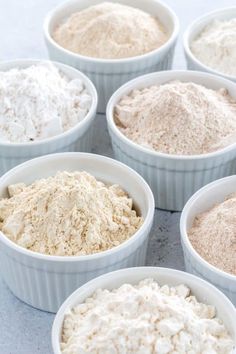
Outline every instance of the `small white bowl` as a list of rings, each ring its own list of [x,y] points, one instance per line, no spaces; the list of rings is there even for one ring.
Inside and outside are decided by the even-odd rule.
[[[166,71],[143,76],[129,82],[116,91],[111,98],[107,106],[107,115],[108,129],[111,137],[115,158],[125,163],[140,173],[148,182],[154,194],[156,206],[158,208],[177,211],[182,210],[186,202],[194,192],[209,182],[234,173],[236,166],[236,143],[215,152],[198,155],[175,155],[152,151],[128,139],[119,129],[115,124],[113,114],[114,108],[123,96],[128,94],[134,89],[139,89],[155,85],[160,85],[173,80],[179,80],[183,82],[193,82],[204,86],[211,89],[218,89],[224,87],[228,89],[230,95],[236,99],[236,85],[231,81],[212,75],[205,73],[193,71]]]
[[[93,133],[92,124],[96,115],[97,101],[97,93],[95,88],[91,81],[83,74],[77,70],[73,68],[63,64],[55,62],[52,62],[56,67],[68,77],[72,79],[77,78],[81,79],[92,98],[92,104],[88,113],[84,119],[69,130],[63,133],[46,139],[25,143],[0,142],[0,176],[17,165],[30,159],[47,154],[68,151],[81,151],[90,152],[92,148]],[[18,59],[18,60],[3,62],[0,63],[0,71],[7,71],[14,68],[24,69],[32,65],[48,62],[44,60],[26,59]]]
[[[201,33],[203,29],[215,19],[220,20],[229,20],[236,17],[236,7],[232,7],[228,8],[224,8],[214,11],[210,12],[198,18],[188,27],[183,36],[183,41],[185,56],[187,62],[187,66],[189,70],[195,70],[207,72],[212,74],[219,75],[225,78],[236,82],[236,76],[228,75],[207,66],[198,59],[196,57],[192,52],[190,48],[192,41]]]
[[[213,182],[207,185],[194,194],[187,203],[184,208],[181,216],[180,223],[181,240],[184,256],[186,271],[199,276],[212,283],[228,296],[228,297],[236,307],[236,276],[225,272],[212,265],[202,258],[193,247],[188,237],[188,231],[191,227],[196,216],[203,212],[208,210],[216,204],[224,201],[225,197],[232,193],[236,192],[236,175],[228,177]]]
[[[72,52],[62,47],[52,38],[52,34],[55,28],[69,16],[73,13],[84,9],[90,6],[103,2],[103,0],[79,0],[70,0],[58,6],[47,15],[44,24],[44,34],[46,43],[50,58],[54,60],[68,64],[77,68],[86,74],[92,81],[95,85],[99,94],[98,112],[104,113],[106,109],[106,105],[112,93],[119,87],[126,82],[140,75],[159,70],[166,70],[171,68],[174,52],[176,42],[179,31],[179,22],[173,11],[165,4],[158,0],[119,0],[119,3],[135,7],[149,13],[153,16],[157,16],[170,34],[168,41],[161,47],[149,53],[134,57],[122,59],[102,59],[83,56]],[[110,0],[110,2],[118,2],[115,0]]]
[[[135,207],[144,218],[144,222],[138,231],[129,239],[118,246],[106,251],[90,255],[80,256],[51,256],[33,252],[17,245],[0,232],[0,248],[1,254],[0,258],[1,272],[3,279],[13,293],[23,301],[30,305],[45,311],[56,312],[64,300],[77,288],[92,278],[110,271],[132,266],[141,266],[145,264],[146,253],[149,233],[151,229],[154,215],[154,200],[151,190],[143,178],[130,168],[112,159],[102,156],[83,153],[63,153],[44,156],[26,162],[14,168],[0,178],[0,198],[7,197],[7,187],[11,184],[22,182],[29,184],[38,179],[55,175],[57,171],[72,171],[83,170],[89,172],[98,179],[108,183],[119,184],[133,198]]]
[[[230,301],[218,290],[215,287],[199,278],[181,271],[166,268],[150,267],[139,267],[120,270],[101,276],[87,283],[73,293],[63,304],[59,310],[55,318],[52,329],[52,345],[54,354],[61,354],[60,345],[61,333],[65,314],[68,310],[85,301],[85,299],[89,297],[99,288],[112,290],[119,287],[125,283],[136,284],[140,281],[146,278],[151,278],[157,281],[161,286],[166,284],[174,286],[184,284],[188,286],[199,301],[207,304],[214,305],[217,311],[217,316],[222,319],[227,329],[236,343],[236,310]]]

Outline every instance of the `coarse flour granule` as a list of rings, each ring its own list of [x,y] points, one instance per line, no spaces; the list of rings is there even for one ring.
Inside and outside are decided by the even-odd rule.
[[[149,52],[158,48],[166,42],[168,38],[167,33],[158,20],[141,10],[131,7],[115,3],[104,2],[104,3],[89,7],[79,12],[74,13],[54,30],[53,37],[56,42],[63,47],[71,51],[85,56],[108,59],[117,59],[136,56]]]
[[[133,208],[132,199],[117,185],[106,185],[85,172],[58,172],[55,176],[38,180],[28,186],[21,183],[9,186],[10,197],[0,200],[0,229],[6,236],[19,245],[33,251],[49,255],[70,256],[91,254],[107,250],[119,245],[132,236],[140,227],[142,223],[142,218],[138,216]]]
[[[200,61],[207,66],[215,70],[225,74],[230,75],[236,76],[236,18],[232,18],[234,19],[223,21],[215,20],[208,25],[203,30],[192,42],[190,47],[192,52],[196,57]]]
[[[62,329],[61,350],[63,354],[194,354],[232,354],[233,342],[224,325],[216,315],[214,307],[198,302],[185,285],[180,285],[176,287],[171,287],[167,285],[159,286],[157,282],[151,279],[145,279],[137,285],[125,284],[115,290],[99,289],[83,303],[76,306],[66,313]]]
[[[37,65],[33,65],[25,69],[15,68],[8,71],[4,71],[0,72],[0,142],[25,143],[45,139],[62,133],[68,130],[84,119],[88,112],[92,103],[92,98],[86,89],[83,83],[80,79],[70,79],[63,74],[52,64],[43,62]]]
[[[116,106],[114,113],[114,118],[118,127],[125,136],[140,145],[152,150],[169,154],[174,154],[193,155],[211,152],[228,146],[236,141],[236,102],[228,93],[226,89],[222,89],[215,91],[191,82],[173,81],[162,85],[133,90],[128,96],[124,96]]]
[[[196,217],[191,228],[188,232],[188,236],[194,248],[199,254],[204,259],[216,267],[226,272],[236,275],[236,193],[231,195],[230,195],[221,203],[217,204],[207,211],[201,214]]]

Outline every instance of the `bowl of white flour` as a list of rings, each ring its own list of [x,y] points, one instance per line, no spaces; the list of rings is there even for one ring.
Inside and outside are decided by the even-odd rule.
[[[44,35],[50,58],[73,66],[86,74],[93,82],[99,93],[98,112],[105,113],[106,105],[112,93],[126,82],[140,75],[150,72],[171,69],[174,51],[179,29],[179,22],[174,12],[165,4],[157,0],[122,0],[118,1],[112,0],[108,2],[101,0],[79,0],[69,0],[53,9],[47,16],[44,23]]]
[[[125,84],[112,95],[107,107],[107,120],[113,148],[116,158],[133,168],[147,180],[154,194],[156,207],[168,210],[181,210],[191,195],[204,185],[217,179],[233,174],[235,170],[236,148],[236,85],[231,81],[206,73],[191,71],[167,71],[142,76]]]
[[[235,209],[235,191],[236,176],[232,175],[215,181],[207,185],[195,193],[186,204],[181,215],[180,226],[182,247],[184,254],[186,270],[191,273],[197,275],[210,282],[224,292],[232,302],[236,306],[236,228],[235,220],[236,216]]]
[[[204,353],[233,354],[236,342],[236,310],[230,301],[215,287],[199,278],[183,272],[166,268],[141,267],[121,270],[104,275],[89,282],[77,290],[66,300],[57,313],[52,330],[52,342],[54,354],[73,353],[96,353],[100,354],[121,353],[133,354],[140,353],[150,354],[159,353],[190,353],[197,354]]]
[[[231,7],[229,8],[224,8],[208,13],[203,16],[196,19],[188,28],[184,33],[183,40],[184,48],[188,69],[193,70],[199,70],[219,75],[236,82],[236,71],[235,67],[236,55],[236,7]]]
[[[95,277],[110,271],[131,266],[145,266],[146,253],[149,233],[151,229],[154,215],[154,199],[150,188],[143,178],[127,166],[113,159],[93,154],[71,152],[49,155],[36,158],[19,165],[0,178],[0,203],[1,223],[0,227],[1,271],[5,282],[15,296],[30,305],[45,311],[56,312],[64,300],[77,288]]]
[[[97,100],[97,95],[95,87],[89,79],[77,70],[66,65],[55,62],[25,59],[0,63],[0,172],[0,176],[13,167],[25,161],[35,157],[51,153],[67,151],[90,151],[92,147],[92,124],[96,114]]]

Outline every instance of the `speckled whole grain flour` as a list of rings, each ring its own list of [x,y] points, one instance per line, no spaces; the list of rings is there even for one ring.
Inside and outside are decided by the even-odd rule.
[[[196,155],[215,151],[236,142],[236,102],[228,93],[226,89],[222,89],[215,91],[191,82],[172,81],[162,85],[133,90],[129,95],[122,97],[115,107],[114,116],[115,121],[118,127],[126,137],[140,145],[155,151],[171,154]]]
[[[207,211],[201,214],[196,217],[191,228],[188,232],[188,236],[194,248],[199,254],[204,259],[216,267],[226,272],[236,275],[236,192],[226,198],[222,203],[217,204]]]
[[[8,186],[10,197],[0,200],[0,229],[6,236],[19,245],[33,251],[49,255],[70,256],[91,254],[107,250],[122,243],[133,235],[140,227],[142,223],[142,218],[138,216],[133,208],[132,199],[117,185],[106,185],[85,172],[59,172],[53,177],[38,180],[28,186],[21,184]]]
[[[86,56],[107,59],[117,59],[137,56],[157,49],[167,41],[168,36],[165,30],[157,19],[145,12],[135,8],[117,3],[104,2],[93,6],[89,7],[73,14],[57,27],[53,33],[53,37],[56,42],[63,47],[71,51]]]

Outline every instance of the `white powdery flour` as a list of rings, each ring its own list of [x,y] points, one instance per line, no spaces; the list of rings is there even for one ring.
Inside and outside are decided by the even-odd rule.
[[[116,290],[98,289],[91,298],[73,308],[66,314],[63,325],[61,343],[61,350],[63,354],[190,354],[232,354],[233,342],[224,325],[220,319],[216,317],[215,307],[198,302],[196,298],[190,294],[190,290],[184,285],[173,287],[166,285],[160,287],[157,282],[151,279],[145,279],[137,285],[125,284]]]
[[[191,44],[191,49],[196,58],[204,64],[213,69],[228,75],[236,76],[236,18],[226,21],[215,20],[203,29],[203,31],[195,38]]]
[[[41,63],[24,69],[15,68],[8,71],[0,72],[0,142],[22,143],[36,141],[58,135],[68,130],[85,118],[92,104],[92,98],[86,89],[83,83],[80,79],[70,79],[63,74],[53,65],[49,63]]]

